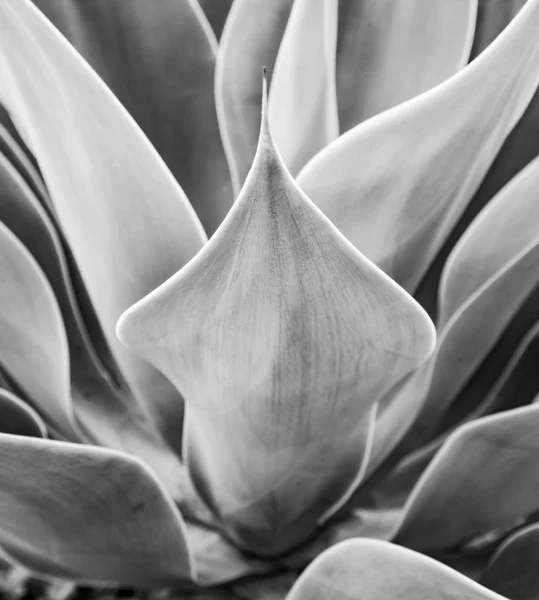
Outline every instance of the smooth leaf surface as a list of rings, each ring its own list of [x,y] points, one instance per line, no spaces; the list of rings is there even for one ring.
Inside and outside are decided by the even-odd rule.
[[[409,497],[405,509],[405,516],[395,537],[395,542],[415,548],[450,548],[487,532],[509,526],[536,510],[539,485],[539,475],[536,468],[539,445],[536,434],[539,423],[539,406],[533,405],[482,418],[464,425],[451,435],[425,471]]]
[[[377,0],[339,0],[339,29],[336,78],[341,133],[365,120],[413,97],[433,87],[451,76],[467,64],[473,38],[477,8],[477,0],[432,0],[426,4],[418,3],[414,0],[400,0],[396,2],[381,2]]]
[[[535,34],[539,25],[539,1],[530,0],[513,22],[480,57],[460,72],[430,91],[355,127],[328,146],[309,162],[298,176],[298,183],[350,241],[408,291],[414,291],[435,255],[473,195],[508,134],[519,119],[532,97],[539,81],[539,40]]]
[[[2,300],[0,315],[0,338],[2,342],[1,362],[3,366],[30,398],[34,399],[44,415],[66,435],[76,438],[76,429],[69,390],[69,356],[66,336],[61,314],[53,292],[40,267],[19,240],[0,221],[0,296]]]
[[[7,434],[43,438],[47,437],[47,432],[46,425],[36,411],[8,390],[0,388],[0,433]]]
[[[457,244],[448,259],[441,279],[438,327],[441,332],[433,364],[428,396],[419,417],[414,426],[415,430],[432,431],[452,401],[492,348],[512,318],[532,291],[539,276],[539,235],[533,223],[539,214],[535,193],[539,182],[539,159],[536,159],[500,192],[479,215]]]
[[[155,3],[144,0],[91,0],[34,0],[35,5],[52,21],[102,78],[146,134],[186,193],[208,235],[212,234],[228,211],[233,201],[229,171],[219,132],[213,94],[217,42],[206,18],[196,0],[161,0]],[[231,3],[226,0],[220,0],[220,12]]]
[[[102,353],[98,355],[90,339],[78,306],[61,240],[49,216],[17,171],[0,154],[0,219],[20,240],[35,259],[49,283],[61,313],[69,354],[69,363],[64,366],[64,351],[59,345],[57,358],[53,352],[49,359],[57,372],[66,369],[70,384],[65,393],[73,409],[79,432],[83,434],[86,441],[133,453],[143,459],[153,468],[175,497],[181,495],[178,489],[182,469],[177,458],[159,435],[154,425],[142,411],[130,394],[117,388],[111,375],[101,361]],[[29,358],[26,354],[26,366],[18,369],[21,384],[38,408],[44,402],[51,403],[51,393],[43,396],[40,386],[40,379],[32,384],[26,383],[33,376],[36,363]],[[2,355],[10,351],[9,344],[10,337],[2,338]],[[21,332],[28,324],[20,314],[17,322]],[[50,411],[45,407],[45,415]]]
[[[528,0],[478,0],[478,6],[473,43],[471,54],[471,59],[475,58],[489,46],[494,40],[506,27]]]
[[[377,400],[428,357],[434,346],[434,327],[416,302],[350,244],[299,189],[277,153],[264,115],[256,160],[238,200],[216,234],[190,263],[163,285],[123,314],[117,332],[125,344],[165,373],[186,398],[187,461],[194,480],[207,503],[219,514],[235,542],[258,553],[277,554],[304,540],[328,512],[360,482],[364,454],[369,444],[372,414]]]
[[[338,3],[334,0],[295,0],[275,63],[269,98],[269,118],[277,147],[291,173],[295,176],[311,157],[339,136],[339,130],[335,74],[337,35]]]
[[[503,597],[487,589],[457,572],[430,558],[404,548],[385,542],[364,539],[342,542],[319,556],[302,574],[287,597],[287,600],[394,600],[407,598],[431,600],[503,600]]]
[[[481,584],[513,600],[534,600],[539,595],[539,573],[537,567],[539,560],[539,525],[533,524],[522,529],[507,539],[498,549],[490,561],[480,580]]]
[[[177,392],[161,374],[129,353],[117,340],[114,333],[115,324],[122,311],[170,276],[198,251],[206,238],[186,198],[157,154],[132,120],[110,92],[69,45],[27,0],[0,0],[0,97],[15,116],[24,137],[38,158],[61,225],[72,251],[112,352],[136,398],[162,424],[182,422],[182,402]]]
[[[44,574],[78,580],[152,587],[178,584],[192,575],[189,552],[185,540],[185,528],[180,514],[153,474],[140,462],[126,455],[94,447],[8,435],[0,435],[0,543],[6,551],[30,569]]]
[[[252,165],[256,150],[260,127],[260,109],[262,98],[260,82],[262,68],[266,66],[268,79],[270,82],[277,54],[294,0],[235,0],[231,8],[222,36],[217,61],[215,87],[215,98],[219,123],[236,195],[238,194]]]

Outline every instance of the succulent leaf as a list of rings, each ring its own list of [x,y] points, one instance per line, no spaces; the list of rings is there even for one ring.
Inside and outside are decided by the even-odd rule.
[[[291,173],[295,176],[311,157],[339,136],[339,130],[335,74],[337,35],[338,1],[334,0],[295,0],[275,63],[269,98],[269,119],[278,150]]]
[[[530,0],[509,26],[477,60],[437,87],[350,130],[315,156],[298,175],[298,183],[347,238],[370,259],[407,290],[414,291],[433,258],[477,188],[508,134],[519,119],[532,97],[539,81],[539,39],[536,34],[539,23],[539,1]]]
[[[172,278],[123,314],[118,326],[118,336],[131,349],[163,371],[186,398],[187,462],[203,497],[224,522],[235,542],[256,552],[277,555],[311,535],[319,520],[357,485],[369,439],[373,407],[395,384],[424,362],[434,347],[434,327],[417,303],[351,245],[297,187],[276,150],[264,111],[260,139],[254,164],[240,196],[221,227],[197,256]]]
[[[143,588],[179,584],[193,575],[182,518],[173,503],[151,471],[140,462],[130,456],[95,447],[9,435],[0,435],[0,545],[12,556],[31,570],[54,576],[91,582],[112,582],[128,585],[137,585]]]
[[[1,363],[27,395],[33,399],[43,414],[65,435],[73,439],[78,437],[69,390],[69,352],[61,313],[53,292],[42,270],[24,246],[6,226],[0,222],[0,296],[2,300],[2,310],[0,314],[0,338],[2,342]]]
[[[506,186],[482,211],[456,245],[445,266],[439,291],[439,341],[432,363],[432,373],[428,395],[411,433],[423,431],[419,438],[434,429],[452,401],[486,356],[520,307],[534,288],[539,277],[539,233],[534,225],[539,215],[536,192],[539,181],[539,159],[536,159]]]
[[[449,548],[495,529],[511,526],[516,521],[537,509],[537,491],[539,487],[539,476],[536,466],[539,447],[537,432],[539,425],[539,406],[532,405],[475,420],[461,427],[449,437],[421,477],[407,501],[404,518],[394,538],[396,542],[415,548]]]
[[[472,580],[430,558],[404,548],[381,541],[361,539],[342,542],[322,554],[307,568],[294,585],[286,600],[394,600],[406,598],[437,600],[503,600],[503,597],[478,584]]]
[[[236,195],[238,194],[251,167],[256,151],[260,127],[260,108],[262,97],[260,82],[261,69],[266,66],[268,81],[271,81],[274,64],[294,0],[234,0],[222,36],[216,65],[215,98],[218,118]]]
[[[534,600],[539,595],[539,573],[537,567],[539,559],[539,524],[533,524],[518,531],[503,542],[489,562],[487,568],[481,577],[480,583],[489,588],[514,600]]]
[[[101,361],[89,337],[78,306],[61,240],[51,219],[24,180],[0,153],[0,219],[19,239],[36,261],[45,276],[60,310],[69,352],[69,362],[66,367],[69,386],[65,393],[73,409],[77,431],[88,441],[120,450],[131,452],[143,459],[157,472],[174,496],[179,496],[178,482],[184,476],[178,459],[157,432],[155,426],[141,410],[130,394],[117,388]],[[28,382],[32,372],[36,375],[36,361],[26,355],[26,362],[11,374],[39,407],[43,401],[51,403],[52,391],[43,398],[40,385],[47,373],[33,383]],[[52,352],[47,358],[57,371],[61,370],[64,350],[58,345],[58,357]],[[29,323],[20,314],[16,321],[22,333]],[[9,354],[9,345],[4,342],[3,355]],[[36,304],[40,297],[38,293],[35,298]]]
[[[37,412],[10,391],[0,388],[0,433],[43,438],[47,437],[47,430],[45,424]]]
[[[0,0],[0,98],[5,102],[39,161],[61,225],[79,268],[108,342],[126,380],[138,401],[161,422],[181,422],[183,408],[180,396],[161,374],[129,353],[115,338],[114,327],[121,312],[171,275],[198,251],[205,239],[201,226],[186,198],[157,154],[133,121],[106,87],[72,48],[28,0]]]
[[[50,19],[97,72],[146,134],[186,193],[208,235],[213,233],[230,208],[233,198],[229,171],[220,136],[213,94],[217,42],[206,18],[196,0],[165,0],[155,3],[144,0],[93,0],[89,2],[78,0],[34,0],[37,7]],[[227,0],[219,0],[224,7]]]
[[[413,0],[401,0],[397,2],[381,2],[377,0],[339,0],[339,27],[336,80],[341,132],[346,131],[365,120],[422,93],[448,78],[467,64],[474,34],[477,6],[477,0],[460,0],[449,2],[442,0],[431,1],[424,5]]]

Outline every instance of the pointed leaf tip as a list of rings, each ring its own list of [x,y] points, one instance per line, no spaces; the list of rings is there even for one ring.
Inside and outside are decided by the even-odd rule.
[[[327,515],[358,484],[371,439],[372,412],[379,398],[427,358],[434,347],[434,327],[424,312],[412,298],[355,249],[299,189],[276,150],[266,118],[263,119],[257,153],[246,183],[232,210],[210,241],[182,270],[127,311],[119,321],[118,334],[125,344],[171,379],[186,400],[186,461],[201,494],[223,521],[235,542],[258,553],[278,554],[311,535],[322,515]]]

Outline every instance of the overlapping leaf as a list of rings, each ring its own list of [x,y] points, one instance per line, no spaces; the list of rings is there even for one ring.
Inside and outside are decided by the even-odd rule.
[[[219,122],[236,194],[238,193],[251,167],[256,150],[260,126],[260,107],[262,97],[260,83],[262,68],[266,67],[268,80],[271,81],[273,68],[281,41],[294,0],[236,0],[233,4],[223,32],[216,66],[215,98]]]
[[[439,327],[441,331],[437,350],[434,359],[427,400],[414,427],[416,431],[432,431],[451,402],[480,364],[534,288],[539,277],[539,235],[534,223],[539,214],[536,199],[536,191],[539,180],[539,159],[535,159],[526,169],[510,182],[476,219],[455,247],[445,266],[440,288]]]
[[[61,314],[52,290],[39,266],[20,241],[0,221],[0,296],[2,300],[2,310],[0,314],[0,338],[2,342],[1,363],[29,396],[34,399],[44,415],[65,435],[76,439],[77,435],[69,389],[69,353]]]
[[[505,541],[498,549],[490,561],[486,571],[482,574],[480,582],[487,587],[514,600],[535,600],[539,592],[539,573],[537,567],[539,560],[539,525],[533,524],[520,530]]]
[[[252,550],[269,554],[282,552],[311,534],[318,521],[357,485],[369,439],[373,407],[394,385],[428,357],[434,345],[434,327],[414,300],[349,244],[298,188],[278,155],[264,118],[255,163],[239,199],[214,237],[185,268],[123,315],[117,328],[120,339],[141,356],[158,366],[176,385],[186,399],[187,461],[197,486],[210,506],[220,515],[234,540]]]
[[[532,405],[476,420],[463,426],[452,434],[423,474],[408,500],[405,509],[405,516],[394,539],[399,543],[416,548],[450,548],[493,530],[511,526],[537,509],[537,497],[539,489],[539,475],[536,468],[539,445],[536,434],[539,423],[539,406]]]
[[[428,92],[350,130],[312,159],[299,175],[298,183],[353,244],[406,289],[413,291],[478,186],[505,139],[527,106],[539,83],[539,43],[536,32],[539,21],[539,1],[531,0],[504,32],[478,59],[450,79]]]
[[[183,521],[172,501],[152,474],[143,464],[128,456],[94,447],[9,435],[0,435],[0,543],[11,555],[33,571],[70,579],[98,582],[112,582],[139,586],[143,588],[179,584],[193,575]]]
[[[155,3],[144,0],[94,0],[90,3],[83,0],[34,0],[35,4],[60,30],[97,72],[147,135],[186,193],[208,234],[212,234],[228,211],[233,201],[229,171],[219,132],[213,94],[217,41],[197,2],[190,0],[165,0]],[[218,11],[228,8],[229,0],[219,0]]]
[[[160,373],[131,355],[115,338],[114,327],[121,312],[172,274],[198,251],[205,239],[202,229],[185,197],[162,162],[137,127],[110,92],[69,45],[27,0],[1,0],[0,5],[0,97],[14,115],[23,135],[37,156],[51,194],[60,223],[73,253],[111,349],[137,399],[151,411],[162,425],[181,422],[182,404],[178,394]]]
[[[337,34],[338,3],[333,0],[295,0],[276,60],[269,98],[269,118],[277,146],[289,170],[295,176],[311,157],[339,136],[339,130],[335,74]]]
[[[47,282],[55,296],[47,301],[56,304],[61,313],[61,322],[45,316],[53,324],[57,321],[57,338],[49,330],[43,342],[56,349],[48,351],[49,368],[68,380],[68,386],[64,392],[66,405],[73,405],[74,417],[86,440],[120,450],[131,452],[148,462],[175,496],[180,495],[179,482],[183,477],[178,459],[163,441],[153,425],[128,392],[117,388],[110,373],[102,362],[103,353],[100,347],[99,357],[88,334],[79,310],[61,240],[50,217],[22,178],[4,157],[0,154],[0,219],[20,240],[38,263],[32,268],[23,249],[19,249],[20,259],[30,270],[41,267],[42,273],[27,283],[29,287],[25,293],[18,283],[21,276],[10,283],[17,286],[18,293],[35,300],[37,315],[48,307],[40,308],[38,304],[42,296],[39,285],[47,287]],[[43,376],[33,380],[43,366],[31,353],[25,351],[23,366],[14,367],[10,336],[2,339],[1,356],[12,375],[27,393],[32,401],[48,415],[54,392],[44,393],[41,387]],[[30,324],[19,303],[15,302],[17,314],[10,315],[20,335],[11,341],[21,340],[20,336]],[[7,271],[2,273],[4,294],[10,277]],[[67,349],[60,341],[65,334]],[[30,334],[27,344],[32,344],[34,339]],[[176,430],[182,430],[180,421]],[[69,361],[65,363],[68,349]],[[43,275],[48,279],[43,283]]]
[[[381,2],[377,0],[339,0],[339,29],[336,78],[341,132],[346,131],[363,121],[433,87],[455,73],[467,64],[473,37],[478,0],[432,0],[424,5],[413,0],[401,0],[397,2]]]

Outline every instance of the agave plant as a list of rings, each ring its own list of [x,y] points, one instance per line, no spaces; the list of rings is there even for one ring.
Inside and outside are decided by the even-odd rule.
[[[5,589],[23,572],[50,583],[49,596],[64,597],[79,585],[101,589],[176,590],[183,597],[256,599],[535,598],[539,592],[536,560],[539,555],[539,435],[537,359],[539,272],[539,0],[507,3],[484,0],[199,0],[0,0],[0,268],[0,544],[7,564],[15,565]]]

